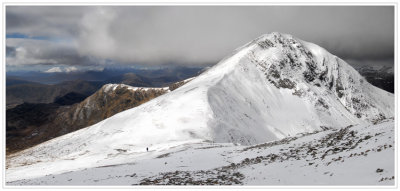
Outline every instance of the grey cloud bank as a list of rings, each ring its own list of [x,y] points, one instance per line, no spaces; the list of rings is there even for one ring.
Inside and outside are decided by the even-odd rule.
[[[312,7],[304,6],[166,6],[147,7],[143,6],[119,6],[101,7],[97,6],[83,7],[19,7],[7,6],[6,11],[6,34],[23,34],[29,38],[7,38],[7,66],[18,66],[43,64],[76,66],[83,65],[99,65],[107,63],[101,60],[113,60],[119,63],[131,64],[158,65],[169,63],[175,63],[188,66],[199,66],[215,63],[238,47],[265,33],[276,31],[291,34],[301,39],[320,45],[335,55],[354,63],[375,63],[389,65],[393,65],[394,51],[394,7],[382,6],[357,7],[331,6],[332,7],[317,6]],[[42,39],[28,39],[32,37],[45,37]]]

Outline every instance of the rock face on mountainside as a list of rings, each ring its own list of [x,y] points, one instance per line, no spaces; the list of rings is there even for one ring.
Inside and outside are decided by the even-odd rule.
[[[169,91],[168,88],[137,88],[121,84],[106,84],[99,90],[81,102],[70,106],[60,106],[56,104],[30,104],[26,103],[16,107],[7,112],[7,152],[13,152],[21,150],[54,138],[74,131],[94,124],[124,110],[132,108],[137,106],[163,94]],[[66,98],[57,100],[63,103],[67,101]]]
[[[168,88],[140,88],[132,87],[127,85],[119,84],[107,84],[94,94],[72,108],[67,110],[69,112],[62,112],[61,115],[58,115],[56,121],[61,120],[67,118],[65,122],[68,127],[86,127],[94,124],[115,114],[123,111],[137,106],[163,94],[168,92]]]
[[[151,146],[155,151],[169,148],[186,142],[207,141],[249,145],[282,139],[297,134],[332,129],[339,129],[350,125],[376,123],[384,119],[394,117],[394,98],[392,94],[371,85],[345,62],[317,45],[300,40],[290,35],[275,33],[271,33],[260,37],[240,48],[211,68],[183,86],[137,107],[124,111],[91,126],[57,138],[9,157],[8,163],[16,167],[24,163],[35,165],[51,164],[55,158],[59,160],[73,160],[64,170],[92,167],[99,161],[106,166],[110,160],[116,160],[123,156],[119,154],[123,151],[125,156],[131,153],[144,152],[146,147]],[[72,116],[84,117],[86,110]]]
[[[302,97],[307,97],[313,99],[316,107],[323,107],[329,112],[329,105],[337,105],[327,103],[326,97],[331,97],[340,101],[339,106],[343,106],[352,114],[361,119],[372,121],[380,120],[393,114],[393,105],[393,95],[380,90],[372,86],[351,67],[341,59],[330,54],[320,47],[316,45],[299,40],[289,35],[283,35],[276,33],[265,38],[261,38],[257,43],[258,47],[254,50],[250,52],[251,61],[259,67],[264,72],[268,81],[278,88],[282,88],[291,89],[293,94]],[[270,52],[274,53],[274,57],[265,56]],[[279,50],[279,54],[274,51]],[[384,96],[380,97],[381,93]]]

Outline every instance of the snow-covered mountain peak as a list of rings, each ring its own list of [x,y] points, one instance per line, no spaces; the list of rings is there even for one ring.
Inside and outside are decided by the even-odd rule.
[[[283,34],[275,32],[261,36],[237,51],[239,55],[241,51],[242,58],[247,64],[256,65],[259,70],[263,72],[266,79],[277,88],[281,88],[290,89],[294,95],[301,97],[307,97],[314,100],[316,105],[321,105],[327,109],[329,106],[324,99],[324,94],[331,94],[352,114],[361,119],[373,122],[379,120],[393,116],[393,109],[388,110],[384,109],[394,107],[380,101],[380,96],[376,97],[372,94],[367,96],[371,91],[393,100],[393,95],[370,85],[359,73],[344,61],[328,52],[320,46],[307,42],[301,40],[288,34]]]
[[[127,155],[141,155],[149,146],[154,151],[159,151],[187,143],[210,141],[222,143],[234,143],[249,145],[276,140],[302,133],[334,128],[342,128],[350,125],[371,123],[394,116],[394,95],[370,85],[347,63],[318,46],[295,38],[290,35],[271,33],[260,37],[243,46],[211,68],[181,87],[139,106],[117,114],[94,125],[46,142],[12,156],[8,163],[15,173],[9,176],[9,181],[22,175],[17,171],[21,164],[32,163],[32,173],[42,173],[33,170],[42,167],[56,158],[65,162],[63,166],[59,166],[47,170],[53,172],[63,172],[72,168],[85,168],[98,165],[107,165],[120,162]],[[80,160],[69,161],[72,158]],[[108,89],[116,86],[109,85]]]

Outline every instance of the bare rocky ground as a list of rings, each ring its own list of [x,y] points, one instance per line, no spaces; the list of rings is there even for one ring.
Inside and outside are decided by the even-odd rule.
[[[291,137],[276,141],[248,147],[238,152],[254,152],[259,153],[260,150],[264,150],[276,146],[290,146],[279,150],[277,154],[273,153],[266,155],[260,155],[256,157],[245,158],[239,162],[225,166],[205,171],[179,171],[162,173],[153,177],[142,179],[139,185],[222,185],[245,184],[246,176],[239,171],[250,167],[256,164],[268,165],[274,163],[281,163],[293,160],[300,161],[316,168],[320,165],[328,166],[334,163],[338,164],[355,157],[358,158],[368,157],[370,153],[379,153],[386,150],[394,151],[392,143],[379,144],[371,148],[363,149],[360,145],[371,142],[377,142],[377,139],[381,139],[385,132],[370,133],[360,132],[352,126],[343,128],[339,129],[326,130],[329,132],[320,139],[291,145],[295,140],[321,133],[320,131],[301,134],[295,137]],[[392,182],[394,179],[394,175],[379,178],[378,182]],[[383,169],[377,168],[376,171],[377,174],[383,172]],[[325,174],[334,175],[330,171],[323,174]]]

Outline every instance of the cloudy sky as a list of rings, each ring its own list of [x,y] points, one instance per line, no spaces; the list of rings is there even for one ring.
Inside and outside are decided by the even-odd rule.
[[[351,6],[347,7],[341,6],[324,7],[320,6],[309,7],[305,6],[201,6],[162,6],[156,7],[136,6],[109,6],[104,7],[94,6],[86,7],[74,6],[70,7],[60,6],[32,6],[28,7],[18,6],[6,6],[6,65],[7,71],[20,70],[61,70],[94,69],[117,66],[135,66],[154,67],[170,65],[199,66],[207,66],[217,62],[236,48],[263,34],[276,31],[291,34],[301,39],[318,44],[334,54],[354,65],[366,64],[373,65],[394,65],[394,7],[374,6],[363,7]]]

